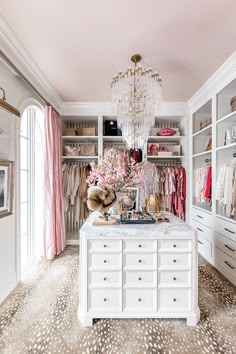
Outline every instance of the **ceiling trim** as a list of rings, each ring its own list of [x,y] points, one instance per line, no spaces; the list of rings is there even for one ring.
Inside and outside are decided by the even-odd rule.
[[[37,65],[18,39],[15,34],[5,20],[0,16],[0,47],[3,52],[32,84],[45,98],[49,102],[54,106],[54,108],[60,112],[61,106],[63,102],[57,93],[48,80],[43,74]]]
[[[217,95],[222,89],[235,79],[236,75],[236,50],[215,72],[200,88],[190,99],[188,102],[190,110],[194,112],[197,110],[207,102],[213,97]]]
[[[116,114],[112,110],[112,106],[111,102],[64,102],[61,107],[61,115],[69,115],[74,116],[78,115],[83,116],[89,116],[96,115],[111,116]],[[162,102],[161,105],[160,110],[157,112],[158,116],[182,116],[187,114],[189,110],[188,102]]]

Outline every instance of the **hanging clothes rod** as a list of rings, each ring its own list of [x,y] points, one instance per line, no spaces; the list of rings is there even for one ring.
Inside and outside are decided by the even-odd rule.
[[[52,107],[56,112],[59,116],[60,115],[58,111],[53,107],[51,103],[47,101],[47,100],[35,87],[26,77],[15,65],[4,53],[0,48],[0,56],[6,64],[10,67],[21,77],[23,81],[29,85],[38,96],[48,105],[52,106]]]
[[[206,164],[207,163],[213,161],[210,159],[205,159]]]

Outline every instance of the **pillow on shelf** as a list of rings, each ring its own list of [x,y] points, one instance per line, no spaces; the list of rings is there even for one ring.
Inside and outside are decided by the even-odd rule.
[[[171,136],[176,134],[176,131],[174,129],[168,128],[164,128],[160,130],[157,134],[159,136]]]

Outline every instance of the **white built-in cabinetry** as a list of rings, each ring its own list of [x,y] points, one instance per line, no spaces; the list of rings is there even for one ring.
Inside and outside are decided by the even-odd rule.
[[[213,78],[209,80],[197,94],[190,100],[191,118],[191,153],[190,164],[191,175],[190,179],[191,183],[191,223],[198,231],[198,244],[199,252],[233,283],[236,285],[236,219],[225,215],[225,212],[216,199],[216,190],[217,180],[221,168],[224,163],[232,161],[234,152],[236,154],[236,141],[225,142],[225,133],[228,128],[231,132],[233,126],[236,126],[236,112],[231,112],[230,99],[236,95],[236,62],[232,60],[225,64],[222,68]],[[212,167],[212,202],[199,203],[195,195],[196,178],[195,171],[197,168],[205,166],[211,162]],[[206,151],[206,147],[210,136],[212,137],[212,148]],[[200,130],[200,122],[204,122],[209,124]]]

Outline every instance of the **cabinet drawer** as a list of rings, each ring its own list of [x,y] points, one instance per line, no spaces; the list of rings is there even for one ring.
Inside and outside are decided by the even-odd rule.
[[[215,250],[215,261],[221,265],[223,267],[235,277],[236,277],[236,260],[216,247]]]
[[[93,289],[88,291],[88,311],[91,312],[107,312],[105,311],[114,312],[118,312],[122,310],[122,290],[114,289],[115,290],[107,289]]]
[[[172,252],[170,251],[177,252],[185,251],[190,252],[191,250],[191,240],[161,240],[159,241],[158,242],[158,248],[159,252]]]
[[[157,301],[156,296],[157,292],[156,289],[151,290],[143,289],[128,289],[124,290],[124,312],[135,311],[139,312],[146,311],[156,311],[156,305]]]
[[[191,308],[191,290],[189,289],[160,289],[159,292],[159,297],[158,301],[159,305],[158,307],[159,311],[171,312],[176,311],[174,312],[183,311],[189,311]]]
[[[159,262],[159,270],[166,269],[182,269],[184,270],[191,269],[191,254],[179,254],[181,253],[175,254],[161,254],[161,252],[158,256]]]
[[[212,256],[212,243],[199,235],[198,236],[198,249],[199,253],[206,257],[207,258],[211,258]]]
[[[92,288],[99,287],[107,287],[111,286],[122,287],[122,272],[120,271],[111,272],[109,271],[91,271],[93,272],[88,272],[88,283],[89,287],[94,287]]]
[[[124,252],[156,252],[157,248],[157,241],[155,240],[125,240],[124,243]]]
[[[89,254],[88,260],[89,262],[89,270],[100,270],[98,269],[105,270],[118,270],[122,268],[122,254],[96,254],[97,253],[93,254]]]
[[[192,220],[192,226],[197,229],[198,235],[199,235],[210,241],[212,241],[213,237],[213,229],[211,229],[208,227],[194,220]]]
[[[122,240],[106,240],[102,239],[104,240],[89,240],[88,243],[88,248],[89,252],[103,252],[101,253],[110,252],[121,252],[122,250]]]
[[[124,286],[127,287],[156,287],[157,285],[157,272],[155,271],[138,271],[140,272],[132,271],[127,271],[125,272],[124,273]]]
[[[236,242],[235,242],[228,238],[216,232],[215,233],[215,245],[223,251],[228,254],[235,259],[236,259]]]
[[[129,253],[131,254],[125,254],[123,255],[124,259],[124,270],[155,270],[157,267],[157,254],[155,253],[145,254],[141,253],[139,254],[135,254]]]
[[[166,271],[162,271],[160,272],[159,273],[159,286],[164,286],[162,287],[169,286],[176,286],[174,285],[180,286],[178,285],[186,286],[190,286],[191,284],[191,271]]]
[[[193,207],[192,210],[192,219],[193,219],[209,227],[210,228],[212,228],[213,222],[212,215],[208,213]]]
[[[236,224],[227,221],[218,217],[216,217],[216,224],[215,231],[220,233],[236,242]]]

